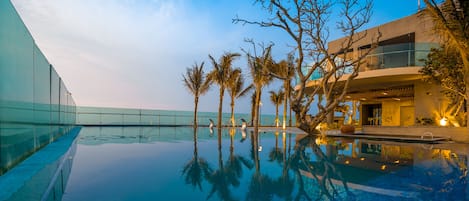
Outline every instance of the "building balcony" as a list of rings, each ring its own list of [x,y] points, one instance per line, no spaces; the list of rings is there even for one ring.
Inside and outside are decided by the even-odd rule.
[[[411,67],[409,68],[422,67],[424,64],[423,59],[426,59],[429,52],[431,48],[439,47],[437,43],[402,43],[400,44],[395,44],[389,45],[379,46],[375,49],[364,59],[364,63],[360,66],[359,71],[360,73],[379,70],[398,68],[402,68]],[[322,69],[316,69],[313,73],[309,79],[314,81],[322,79],[323,75]],[[341,73],[346,74],[350,74],[352,71],[352,67],[348,67]],[[367,51],[366,48],[359,49],[357,54],[361,54]],[[308,68],[304,68],[304,72],[307,72]]]

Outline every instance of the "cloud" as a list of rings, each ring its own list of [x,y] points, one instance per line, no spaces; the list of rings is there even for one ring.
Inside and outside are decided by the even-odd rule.
[[[251,4],[243,5],[237,2],[213,2],[161,0],[34,0],[12,0],[38,45],[63,79],[78,105],[187,110],[192,110],[193,104],[192,97],[182,85],[182,73],[196,62],[206,61],[207,72],[211,67],[207,59],[208,54],[218,57],[226,51],[240,51],[240,47],[244,45],[243,38],[254,37],[267,39],[276,37],[271,30],[269,33],[257,27],[250,27],[231,24],[231,18],[238,14],[250,13],[254,16],[259,15],[253,9]],[[215,85],[206,97],[202,97],[200,105],[201,111],[216,111],[218,102],[217,88]],[[238,107],[237,111],[249,112],[249,97]],[[245,61],[239,60],[236,66],[245,66]],[[229,111],[227,100],[224,105],[225,111]]]

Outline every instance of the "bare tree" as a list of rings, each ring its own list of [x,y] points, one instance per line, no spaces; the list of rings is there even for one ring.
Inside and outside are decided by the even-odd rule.
[[[359,56],[353,56],[352,52],[354,44],[366,37],[367,32],[357,33],[370,20],[372,4],[371,0],[336,0],[295,0],[291,1],[271,0],[256,0],[255,3],[259,4],[272,15],[265,21],[253,21],[237,18],[233,19],[233,23],[252,24],[279,29],[287,33],[293,40],[296,59],[295,69],[298,79],[295,94],[290,101],[292,109],[296,113],[297,127],[309,133],[316,133],[315,127],[320,123],[325,120],[328,115],[333,114],[334,109],[344,98],[351,80],[357,76],[359,67],[365,57],[373,48],[368,49]],[[330,52],[327,45],[329,33],[329,27],[331,19],[338,19],[335,30],[341,31],[346,37],[338,51]],[[318,113],[313,116],[307,115],[313,102],[317,102]],[[322,78],[315,80],[315,84],[310,86],[310,77],[315,73],[321,73]],[[340,16],[336,18],[330,18],[334,10],[340,9]],[[323,101],[316,101],[319,97],[323,97]],[[279,78],[286,79],[278,75],[273,75]],[[375,39],[379,39],[379,33]]]
[[[456,50],[460,55],[462,60],[464,81],[466,85],[465,97],[467,109],[469,106],[469,2],[464,0],[446,0],[441,4],[438,3],[442,1],[428,0],[424,0],[427,8],[424,12],[425,14],[429,14],[433,19],[435,26],[435,31],[443,37],[444,42],[448,48]],[[466,125],[469,130],[469,112],[466,112]]]

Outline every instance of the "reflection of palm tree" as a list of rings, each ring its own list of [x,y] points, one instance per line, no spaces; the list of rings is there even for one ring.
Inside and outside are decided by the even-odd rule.
[[[252,176],[247,195],[246,196],[246,200],[271,200],[274,193],[272,189],[273,183],[272,179],[268,176],[261,173],[260,169],[260,165],[258,145],[258,137],[260,136],[251,132],[251,156],[255,164],[255,172]]]
[[[294,187],[294,179],[290,177],[288,166],[286,159],[286,133],[284,132],[282,136],[283,148],[283,149],[284,150],[280,151],[280,154],[275,154],[274,161],[275,159],[278,163],[282,164],[282,176],[274,180],[274,184],[275,194],[281,198],[283,198],[286,200],[291,200],[291,195],[293,191]],[[276,150],[280,150],[278,147],[278,134],[276,134]],[[269,155],[270,160],[272,160]]]
[[[239,178],[243,177],[242,176],[243,165],[249,169],[252,169],[253,165],[252,163],[242,156],[234,154],[234,136],[236,131],[237,130],[233,128],[231,129],[230,130],[230,156],[228,162],[227,160],[226,168],[228,173],[234,177]]]
[[[303,177],[300,172],[300,168],[301,169],[303,164],[301,162],[302,158],[306,158],[305,149],[305,145],[298,142],[297,146],[295,146],[294,151],[294,152],[289,158],[287,163],[290,169],[294,172],[297,179],[298,185],[298,191],[296,197],[295,195],[295,200],[303,200],[303,199],[307,200],[311,200],[311,199],[306,192],[304,184]]]
[[[198,157],[197,138],[197,130],[198,129],[194,128],[194,150],[193,154],[194,154],[193,158],[187,163],[186,164],[183,169],[183,175],[186,175],[185,180],[186,184],[191,184],[194,188],[197,187],[201,190],[202,190],[202,188],[201,184],[204,178],[206,178],[212,171],[208,164],[206,160]]]
[[[276,132],[275,135],[275,145],[269,153],[269,160],[270,162],[275,161],[279,162],[277,163],[282,163],[284,157],[284,153],[278,146],[278,132]]]
[[[219,139],[218,144],[219,142],[218,149],[218,165],[219,165],[218,169],[214,171],[209,175],[208,174],[207,181],[212,185],[212,189],[207,197],[207,201],[209,199],[217,192],[221,200],[226,200],[228,201],[235,200],[231,194],[230,190],[230,186],[235,186],[235,187],[239,186],[240,183],[237,177],[233,174],[229,168],[225,168],[223,162],[221,146],[221,142]]]

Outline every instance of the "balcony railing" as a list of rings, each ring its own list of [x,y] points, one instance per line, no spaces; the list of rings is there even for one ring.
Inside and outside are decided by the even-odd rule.
[[[383,69],[403,67],[424,66],[422,59],[426,59],[430,49],[438,47],[438,44],[434,43],[403,43],[401,44],[396,44],[390,45],[380,46],[373,50],[369,55],[365,57],[364,63],[362,65],[359,70],[360,72]],[[316,69],[311,76],[309,80],[315,80],[319,79],[323,77],[322,69]],[[348,74],[352,72],[352,68],[350,67],[339,73]],[[303,68],[304,73],[307,73],[308,67]],[[364,52],[367,50],[358,50]]]
[[[438,44],[432,43],[404,43],[402,44],[398,44],[382,46],[377,47],[374,51],[365,58],[365,66],[360,68],[360,71],[364,71],[382,69],[401,67],[418,66],[424,66],[422,59],[426,59],[429,52],[432,47],[438,47]]]

